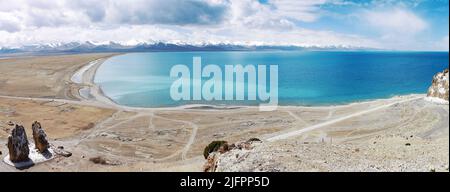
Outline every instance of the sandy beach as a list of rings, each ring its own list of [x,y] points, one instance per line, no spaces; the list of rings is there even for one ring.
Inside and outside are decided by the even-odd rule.
[[[449,159],[449,110],[448,105],[437,104],[425,101],[425,94],[398,96],[392,98],[361,102],[345,105],[316,107],[282,106],[275,111],[267,112],[260,112],[257,107],[222,107],[195,105],[167,108],[137,108],[118,105],[102,94],[101,89],[93,82],[96,71],[103,61],[117,54],[81,54],[73,55],[0,59],[0,143],[1,159],[7,154],[6,140],[12,127],[8,126],[9,121],[24,125],[30,131],[31,123],[39,120],[54,146],[62,146],[73,154],[70,158],[59,157],[48,162],[37,165],[22,171],[201,171],[205,160],[202,155],[204,147],[214,140],[225,140],[231,142],[245,141],[250,138],[261,138],[263,143],[247,153],[249,161],[235,162],[231,154],[228,163],[223,164],[221,171],[432,171],[448,171]],[[1,162],[0,171],[20,171]],[[72,77],[78,70],[82,70],[80,83],[74,82]],[[95,157],[105,159],[104,163],[97,164],[89,160]],[[91,67],[82,69],[87,64]]]

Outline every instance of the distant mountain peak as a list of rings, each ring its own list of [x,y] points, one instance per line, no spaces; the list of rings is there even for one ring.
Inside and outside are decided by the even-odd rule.
[[[134,44],[122,44],[117,42],[111,41],[104,43],[98,43],[90,41],[83,42],[55,43],[39,44],[27,45],[15,48],[2,47],[0,50],[0,54],[23,53],[37,53],[41,54],[62,53],[80,53],[103,52],[140,52],[163,51],[247,51],[270,50],[374,50],[369,48],[346,46],[347,45],[323,46],[310,45],[306,46],[288,45],[265,45],[261,43],[257,45],[242,43],[238,43],[236,44],[224,42],[210,43],[200,42],[197,44],[190,44],[182,42],[173,42],[169,43],[165,42],[134,42]]]

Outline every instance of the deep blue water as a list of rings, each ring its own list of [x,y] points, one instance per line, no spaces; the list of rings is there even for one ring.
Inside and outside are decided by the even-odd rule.
[[[154,107],[176,106],[186,104],[217,104],[252,105],[256,102],[246,101],[173,101],[170,96],[170,87],[174,79],[169,78],[171,67],[178,64],[184,64],[192,68],[192,57],[201,55],[203,68],[206,64],[226,65],[278,65],[279,69],[278,75],[279,83],[279,105],[326,105],[343,104],[358,101],[391,97],[397,95],[417,93],[426,93],[434,74],[448,68],[449,62],[449,52],[317,52],[295,51],[281,51],[263,52],[168,52],[134,53],[117,56],[109,59],[98,69],[95,82],[100,85],[106,95],[118,103],[129,106]]]

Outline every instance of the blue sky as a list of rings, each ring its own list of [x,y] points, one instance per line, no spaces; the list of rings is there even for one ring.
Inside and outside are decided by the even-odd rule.
[[[32,44],[41,44],[91,41],[100,44],[106,44],[111,41],[127,44],[159,42],[198,44],[213,43],[226,43],[250,45],[278,45],[362,47],[399,50],[441,50],[448,51],[449,33],[449,4],[448,0],[335,0],[131,0],[127,1],[117,0],[61,0],[57,1],[37,0],[0,0],[0,47],[11,47]]]

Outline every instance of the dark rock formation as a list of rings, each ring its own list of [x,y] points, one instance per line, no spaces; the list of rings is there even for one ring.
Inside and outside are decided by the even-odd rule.
[[[430,97],[442,99],[448,101],[449,101],[449,70],[447,69],[443,70],[445,71],[436,74],[433,78],[432,84],[428,91],[428,92],[427,96]]]
[[[49,144],[46,137],[47,137],[39,122],[35,121],[32,125],[33,137],[35,144],[37,150],[42,153],[47,151],[49,147]]]
[[[16,126],[12,131],[11,135],[8,137],[8,141],[7,146],[9,150],[10,160],[15,163],[17,162],[21,162],[29,160],[29,149],[27,137],[24,127],[19,125],[16,125]]]
[[[203,154],[205,159],[207,159],[210,153],[218,151],[221,153],[223,153],[229,150],[228,143],[225,141],[214,141],[209,144],[209,145],[205,147],[204,152]]]
[[[254,142],[260,142],[261,140],[257,138],[252,138],[246,141],[249,143]]]

